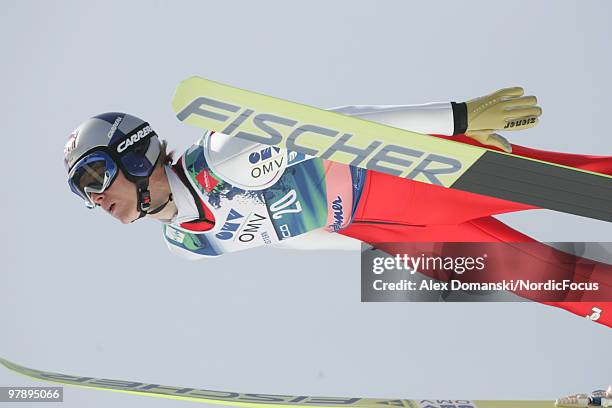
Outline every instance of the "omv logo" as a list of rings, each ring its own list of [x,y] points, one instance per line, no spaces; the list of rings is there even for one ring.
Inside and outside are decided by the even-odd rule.
[[[263,222],[267,219],[265,216],[255,213],[250,213],[247,218],[234,209],[231,209],[224,224],[221,228],[221,231],[214,235],[221,240],[228,240],[232,239],[237,235],[238,241],[245,243],[253,241],[263,224]]]
[[[260,162],[261,161],[265,161],[271,158],[272,158],[272,149],[274,149],[275,155],[279,153],[281,149],[280,148],[275,146],[271,146],[260,150],[261,151],[254,152],[249,155],[249,162],[252,164],[256,164]]]
[[[248,158],[251,165],[250,175],[254,179],[258,179],[261,177],[275,177],[283,167],[285,158],[281,151],[281,149],[275,146],[271,146],[251,153]]]
[[[235,234],[238,230],[242,222],[241,220],[245,217],[234,209],[231,209],[229,213],[225,222],[221,228],[221,231],[214,235],[221,240],[228,240],[233,238]]]

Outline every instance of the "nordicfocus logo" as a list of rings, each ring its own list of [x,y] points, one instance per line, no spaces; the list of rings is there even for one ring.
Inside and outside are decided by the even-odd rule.
[[[245,217],[234,209],[231,209],[224,224],[221,228],[221,231],[215,234],[215,237],[221,240],[230,240],[237,236],[238,240],[241,242],[250,242],[254,239],[266,217],[255,213],[251,214],[244,225]]]
[[[117,147],[117,152],[120,153],[127,149],[129,147],[143,139],[151,133],[152,133],[152,128],[148,125],[120,143]]]
[[[536,119],[535,117],[531,118],[519,120],[516,120],[508,122],[506,124],[503,129],[507,129],[522,126],[526,126],[526,125],[535,123]]]
[[[108,139],[111,139],[116,131],[119,125],[123,119],[123,116],[118,116],[115,120],[109,131],[107,135]]]
[[[227,124],[221,133],[258,143],[277,145],[285,140],[285,149],[329,160],[335,154],[354,157],[349,164],[383,172],[410,179],[424,176],[431,184],[444,185],[440,177],[455,175],[462,169],[462,163],[455,158],[388,143],[376,138],[376,135],[368,135],[369,144],[362,148],[350,144],[351,140],[357,138],[353,134],[322,126],[315,123],[301,123],[290,117],[261,112],[256,112],[252,109],[203,96],[196,98],[177,114],[177,118],[182,121],[193,115]],[[320,136],[316,138],[317,146],[305,142],[308,134]],[[215,111],[207,110],[206,107],[214,107]],[[385,163],[393,165],[393,167],[386,166]],[[253,133],[254,128],[257,132]]]
[[[338,195],[337,198],[332,201],[332,206],[334,222],[329,226],[336,232],[341,229],[344,221],[344,214],[342,202],[342,198]]]
[[[250,154],[248,158],[249,162],[253,166],[251,170],[251,176],[255,179],[268,174],[278,172],[282,167],[285,158],[280,154],[281,149],[275,146],[271,146]]]

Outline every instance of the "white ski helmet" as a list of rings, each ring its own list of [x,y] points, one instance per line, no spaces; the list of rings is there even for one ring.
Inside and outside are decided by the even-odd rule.
[[[84,200],[89,209],[96,206],[90,194],[103,192],[113,183],[120,169],[126,178],[137,185],[137,208],[141,218],[147,214],[150,207],[150,193],[148,189],[149,179],[160,157],[161,145],[157,136],[148,123],[132,115],[116,112],[110,112],[95,116],[87,120],[71,133],[64,150],[64,162],[68,172],[68,183],[72,191]]]

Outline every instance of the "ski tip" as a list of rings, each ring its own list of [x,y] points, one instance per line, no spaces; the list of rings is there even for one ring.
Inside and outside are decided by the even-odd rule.
[[[188,86],[195,82],[199,82],[205,80],[205,78],[195,75],[193,75],[186,78],[179,82],[177,88],[179,87]]]
[[[0,356],[0,364],[8,368],[13,364],[8,360]]]
[[[10,361],[2,357],[0,357],[0,364],[10,371],[20,374],[28,376],[25,372],[29,369],[27,368],[19,365]]]
[[[182,80],[176,87],[171,101],[172,109],[176,114],[186,106],[198,96],[200,96],[199,92],[213,84],[214,82],[199,76],[194,75]],[[180,121],[184,121],[184,118],[179,118]]]

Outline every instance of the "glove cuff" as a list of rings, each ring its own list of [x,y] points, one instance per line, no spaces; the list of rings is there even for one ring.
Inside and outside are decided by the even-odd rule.
[[[451,102],[452,109],[453,113],[454,129],[453,135],[463,134],[467,131],[468,125],[468,120],[467,105],[465,102],[461,103]]]

